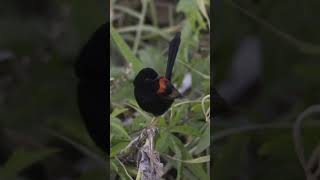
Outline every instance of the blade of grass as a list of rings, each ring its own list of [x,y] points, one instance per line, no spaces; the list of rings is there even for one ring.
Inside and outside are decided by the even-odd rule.
[[[174,105],[172,106],[175,107],[176,107],[186,104],[198,103],[202,103],[203,102],[202,99],[200,100],[190,100],[181,102]],[[211,100],[209,99],[204,100],[207,102],[208,102]]]
[[[210,28],[210,19],[207,13],[207,11],[205,5],[205,0],[197,0],[198,7],[200,11],[205,18],[207,22],[208,26],[209,30]]]
[[[182,157],[182,153],[179,147],[172,138],[171,141],[171,142],[173,146],[173,148],[175,152],[175,156],[177,156],[177,158],[181,159]],[[176,180],[180,180],[182,175],[183,165],[182,167],[182,163],[183,162],[179,161],[177,163],[177,175]]]
[[[196,176],[200,179],[203,180],[205,180],[210,179],[208,175],[203,168],[201,164],[195,164],[185,163],[186,167]],[[173,135],[169,137],[171,138],[170,139],[174,140],[176,145],[178,145],[180,150],[181,150],[184,159],[190,159],[194,158],[192,156],[184,146],[180,139]],[[171,146],[170,148],[174,151],[174,148],[173,150]],[[178,157],[176,157],[179,159],[182,159]]]
[[[158,21],[157,16],[156,5],[154,0],[150,0],[150,11],[152,19],[153,26],[158,27]]]
[[[116,157],[115,158],[121,166],[125,172],[125,173],[130,180],[134,180],[133,179],[129,174],[124,164]]]
[[[210,79],[210,76],[202,73],[202,72],[199,71],[189,65],[181,60],[177,59],[179,63],[183,64],[185,66],[191,70],[192,71],[193,71],[198,74],[202,77],[207,80]]]
[[[126,103],[126,105],[127,105],[134,109],[138,112],[146,119],[150,121],[151,117],[152,116],[150,116],[139,108],[139,107],[136,106],[131,103]]]
[[[13,154],[9,159],[3,166],[0,171],[0,173],[1,177],[10,179],[10,178],[15,176],[24,169],[31,166],[31,165],[35,163],[43,160],[50,156],[54,155],[56,153],[60,151],[58,149],[50,148],[40,149],[42,150],[26,151],[25,149],[19,148]]]
[[[199,130],[187,125],[183,125],[179,126],[176,126],[169,131],[176,133],[179,133],[192,136],[200,136],[201,134],[201,132]]]
[[[149,32],[153,34],[158,35],[168,41],[170,41],[170,39],[171,37],[167,35],[168,34],[164,32],[168,31],[168,32],[170,31],[168,30],[173,31],[172,29],[161,29],[151,26],[147,25],[146,25],[144,25],[140,27],[141,32],[142,31]],[[139,26],[128,26],[120,28],[118,30],[119,33],[136,32]]]
[[[142,10],[140,16],[137,30],[136,35],[136,36],[133,47],[133,51],[134,55],[137,54],[137,53],[141,39],[141,34],[142,32],[141,27],[143,26],[147,10],[148,4],[149,4],[149,0],[142,0]]]
[[[114,5],[114,10],[118,10],[128,14],[129,15],[134,16],[132,17],[140,18],[140,14],[137,12],[131,9],[124,6],[118,5]]]
[[[210,162],[210,155],[200,157],[188,160],[182,160],[172,157],[168,155],[165,156],[173,160],[185,163],[193,164],[202,163]]]
[[[107,166],[107,162],[100,157],[100,156],[89,149],[83,145],[78,143],[63,135],[62,135],[55,131],[47,128],[41,127],[39,128],[44,131],[46,133],[52,136],[62,140],[65,142],[66,142],[74,147],[84,154],[96,161],[101,167],[106,168]]]
[[[142,64],[136,57],[132,52],[129,47],[125,42],[121,36],[119,34],[114,28],[111,24],[110,26],[110,30],[111,36],[115,43],[118,49],[128,63],[132,64],[133,68],[134,71],[137,72],[143,68]]]
[[[258,130],[273,129],[288,129],[292,128],[292,124],[290,123],[269,123],[267,124],[257,124],[245,125],[241,127],[231,128],[214,133],[211,137],[211,142],[213,141],[217,141],[229,136],[246,132],[254,131]],[[320,124],[315,122],[314,123],[306,124],[308,127],[313,128],[319,128]]]
[[[110,123],[112,130],[113,130],[119,133],[119,136],[121,136],[121,135],[125,137],[129,140],[131,139],[131,138],[126,131],[122,126],[116,123],[112,122]]]

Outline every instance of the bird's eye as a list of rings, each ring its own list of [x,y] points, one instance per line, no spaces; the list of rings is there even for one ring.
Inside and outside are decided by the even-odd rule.
[[[150,78],[147,78],[143,81],[148,82],[154,81]]]

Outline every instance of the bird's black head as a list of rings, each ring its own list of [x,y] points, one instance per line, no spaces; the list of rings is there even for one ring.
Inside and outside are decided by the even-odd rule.
[[[154,70],[151,68],[144,68],[138,73],[134,80],[134,86],[136,87],[147,88],[154,87],[154,85],[156,82],[158,77],[158,73]]]
[[[134,81],[134,84],[135,88],[139,89],[142,91],[152,93],[166,100],[173,100],[176,98],[182,97],[182,96],[169,80],[165,77],[163,76],[159,77],[156,71],[150,68],[144,68],[139,72]]]

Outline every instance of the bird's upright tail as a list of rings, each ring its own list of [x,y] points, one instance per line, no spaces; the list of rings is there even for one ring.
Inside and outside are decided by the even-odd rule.
[[[165,77],[169,80],[171,80],[172,72],[175,61],[177,55],[181,40],[180,38],[181,34],[180,32],[177,32],[173,40],[170,42],[168,54],[168,59],[166,73]]]

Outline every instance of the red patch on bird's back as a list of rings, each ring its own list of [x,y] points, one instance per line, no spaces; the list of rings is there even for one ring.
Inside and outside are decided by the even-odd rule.
[[[159,88],[157,92],[159,94],[164,93],[166,89],[167,84],[169,80],[165,77],[160,77],[159,80]]]

